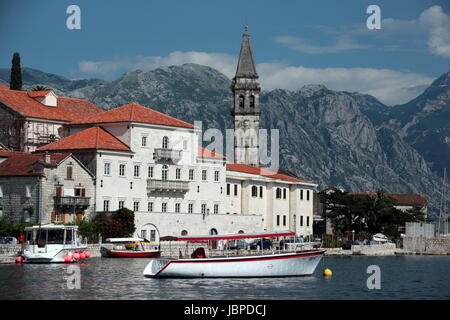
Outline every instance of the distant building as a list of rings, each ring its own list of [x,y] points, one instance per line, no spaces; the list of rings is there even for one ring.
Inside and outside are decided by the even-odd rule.
[[[44,224],[54,222],[71,222],[88,217],[95,210],[93,201],[95,193],[94,176],[74,157],[69,153],[37,154],[30,154],[15,152],[0,164],[0,216],[7,217],[14,222],[31,222]]]
[[[433,223],[427,223],[411,222],[407,222],[405,225],[405,236],[408,237],[417,237],[434,238],[436,233],[435,228],[435,224]]]
[[[415,207],[421,208],[424,214],[426,218],[427,215],[427,207],[428,201],[426,197],[422,195],[418,194],[392,194],[386,193],[384,194],[386,197],[390,197],[394,199],[394,207],[402,211],[406,211]],[[350,195],[361,196],[375,196],[378,194],[375,192],[371,192],[368,191],[364,192],[349,192]]]
[[[79,99],[63,97],[57,97],[52,90],[28,92],[24,91],[10,90],[8,86],[0,85],[0,121],[0,144],[5,148],[11,150],[27,152],[32,152],[40,146],[56,141],[63,135],[62,130],[63,125],[68,123],[80,117],[80,115],[87,116],[103,112],[104,110],[89,101]]]

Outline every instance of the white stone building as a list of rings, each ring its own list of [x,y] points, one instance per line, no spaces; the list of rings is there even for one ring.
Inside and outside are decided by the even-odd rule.
[[[137,104],[133,103],[71,122],[64,127],[65,138],[39,148],[36,152],[72,152],[96,177],[95,200],[95,212],[110,212],[126,206],[135,212],[136,234],[156,241],[158,236],[250,232],[290,229],[303,237],[312,234],[313,214],[313,190],[317,185],[310,181],[279,172],[273,172],[259,166],[259,135],[245,136],[241,143],[239,138],[235,147],[236,163],[228,163],[224,156],[202,148],[199,144],[200,130],[193,125]],[[236,99],[232,114],[235,118],[235,130],[259,129],[259,86],[256,82],[257,76],[248,34],[245,31],[236,75],[231,89]]]

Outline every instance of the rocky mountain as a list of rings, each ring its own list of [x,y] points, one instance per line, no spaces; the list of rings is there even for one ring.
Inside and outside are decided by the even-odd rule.
[[[52,89],[58,94],[60,94],[81,88],[99,85],[106,82],[100,79],[89,79],[73,80],[57,75],[43,72],[39,70],[34,69],[25,67],[26,68],[22,68],[22,77],[24,89],[27,89],[35,85],[41,85]],[[4,83],[9,84],[10,74],[11,70],[8,68],[0,68],[0,83]]]
[[[384,121],[384,125],[398,132],[404,140],[416,149],[425,159],[433,170],[442,177],[445,168],[450,171],[450,72],[447,72],[436,80],[420,95],[416,98],[405,104],[393,107],[387,115],[388,119]]]
[[[385,106],[374,97],[358,93],[340,92],[331,90],[322,85],[308,85],[296,91],[290,91],[278,89],[262,93],[260,100],[262,113],[261,128],[280,130],[280,167],[317,182],[320,189],[332,186],[339,186],[347,190],[359,191],[383,189],[392,193],[419,193],[428,195],[430,203],[430,215],[436,215],[439,202],[441,181],[421,154],[408,143],[408,136],[412,131],[397,129],[411,122],[406,116],[390,121],[396,107]],[[64,95],[88,99],[106,109],[112,108],[131,102],[136,102],[189,122],[203,120],[203,128],[232,128],[230,80],[215,69],[194,64],[187,64],[180,66],[165,67],[146,72],[138,70],[129,72],[113,82],[87,80],[85,87],[78,80],[71,84],[64,77],[60,86],[51,75],[45,78],[53,81],[51,85],[36,79],[41,84],[58,88]]]

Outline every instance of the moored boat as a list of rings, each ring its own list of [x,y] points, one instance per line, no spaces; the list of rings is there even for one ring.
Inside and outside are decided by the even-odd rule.
[[[113,249],[106,250],[106,257],[125,258],[155,258],[160,257],[160,250],[158,244],[141,238],[109,238],[105,241],[114,244]]]
[[[295,233],[287,231],[275,231],[273,232],[267,232],[247,234],[214,235],[206,236],[186,236],[174,237],[176,241],[200,242],[203,241],[214,242],[212,241],[260,238],[262,246],[256,250],[260,252],[248,254],[244,249],[245,254],[232,254],[224,256],[213,256],[207,257],[204,248],[197,248],[189,258],[166,258],[154,259],[148,264],[144,270],[144,277],[180,277],[185,278],[208,277],[216,278],[249,277],[275,277],[298,276],[309,276],[313,274],[325,251],[316,249],[288,251],[281,247],[265,250],[262,239],[267,238],[277,238],[281,237],[294,236]]]
[[[57,263],[72,262],[78,260],[80,255],[86,251],[88,245],[83,245],[78,235],[78,226],[69,226],[49,224],[47,225],[39,225],[25,228],[25,246],[23,252],[24,262],[29,263]]]

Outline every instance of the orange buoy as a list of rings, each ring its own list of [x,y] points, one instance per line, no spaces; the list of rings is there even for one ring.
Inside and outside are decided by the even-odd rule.
[[[90,251],[86,251],[85,254],[86,258],[89,258],[91,254]]]
[[[79,257],[82,261],[83,260],[86,258],[85,253],[81,252],[83,253],[80,253]]]
[[[72,259],[71,258],[69,255],[65,255],[64,258],[64,262],[66,263],[70,263]]]
[[[74,251],[73,255],[72,255],[75,260],[78,260],[80,257],[79,253],[75,252]]]
[[[15,261],[17,263],[21,264],[23,262],[23,258],[24,257],[20,256],[16,258]]]

